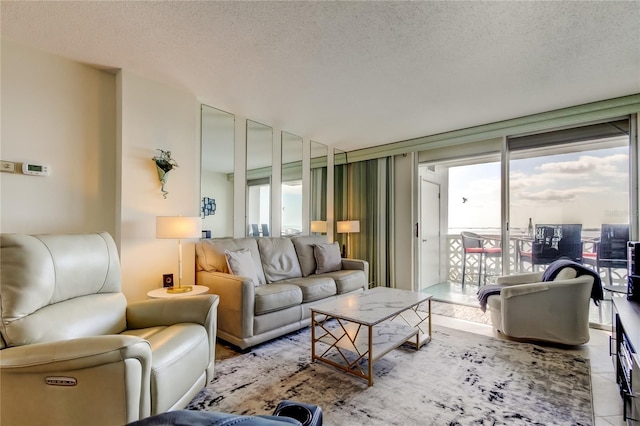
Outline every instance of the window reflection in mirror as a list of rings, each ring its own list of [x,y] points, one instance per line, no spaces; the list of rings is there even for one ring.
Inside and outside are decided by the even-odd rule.
[[[271,127],[247,119],[246,140],[247,195],[246,206],[246,235],[255,237],[262,236],[270,236],[271,224],[271,208],[270,204],[271,196],[272,161],[272,152],[273,132]]]
[[[328,147],[325,145],[311,140],[310,151],[311,185],[310,194],[310,219],[312,222],[319,221],[327,221],[327,169]]]
[[[281,148],[282,152],[282,219],[281,234],[284,236],[301,235],[302,231],[302,166],[303,144],[302,137],[297,136],[283,131]]]
[[[234,148],[234,115],[203,104],[201,110],[201,210],[203,237],[224,237],[233,235],[234,202],[233,194]]]

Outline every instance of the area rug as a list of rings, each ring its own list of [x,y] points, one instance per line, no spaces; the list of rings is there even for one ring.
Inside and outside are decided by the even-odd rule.
[[[237,353],[228,348],[219,348],[213,381],[197,395],[187,408],[194,410],[220,411],[246,415],[271,414],[279,402],[286,399],[321,406],[326,426],[392,425],[593,425],[593,417],[589,361],[559,349],[502,340],[442,327],[434,327],[433,340],[417,351],[406,345],[392,351],[374,364],[374,386],[368,387],[366,381],[319,362],[310,363],[310,328],[303,330],[253,348],[250,352]]]

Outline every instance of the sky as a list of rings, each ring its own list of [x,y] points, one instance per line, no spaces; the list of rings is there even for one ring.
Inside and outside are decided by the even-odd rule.
[[[510,162],[510,222],[512,231],[516,228],[526,229],[530,217],[534,224],[568,223],[582,223],[584,229],[600,229],[601,223],[628,223],[629,211],[628,199],[629,171],[629,160],[628,147],[622,147],[572,153],[540,156]],[[462,228],[500,228],[500,163],[491,163],[449,168],[449,228],[458,230]]]

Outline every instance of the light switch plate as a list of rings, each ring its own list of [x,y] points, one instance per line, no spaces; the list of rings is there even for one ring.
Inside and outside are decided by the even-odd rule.
[[[11,173],[15,173],[15,163],[10,161],[0,161],[0,171],[3,172]]]

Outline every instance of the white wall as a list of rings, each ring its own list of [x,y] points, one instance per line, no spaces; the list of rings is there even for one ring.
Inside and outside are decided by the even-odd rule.
[[[105,231],[115,233],[115,177],[116,139],[115,116],[115,75],[2,39],[1,84],[2,96],[0,156],[2,160],[17,162],[34,161],[49,165],[53,171],[49,177],[37,177],[20,174],[0,173],[0,231],[5,232],[30,233],[69,233]]]
[[[19,174],[0,173],[0,228],[1,232],[48,233],[109,231],[120,248],[124,293],[130,301],[145,299],[147,291],[162,285],[162,273],[173,273],[177,279],[177,241],[155,239],[155,217],[164,215],[200,216],[199,104],[192,94],[124,72],[115,75],[2,39],[2,97],[0,159],[11,161],[39,161],[52,167],[50,177],[36,177]],[[158,148],[170,150],[180,166],[170,172],[167,199],[163,199],[153,158]],[[184,283],[194,283],[194,241],[186,241],[184,245]]]
[[[157,216],[200,216],[199,115],[201,106],[194,95],[168,86],[145,79],[126,71],[121,71],[117,77],[118,96],[121,181],[118,190],[121,202],[119,213],[121,262],[123,274],[123,291],[129,300],[143,300],[149,290],[162,286],[162,274],[173,273],[176,283],[178,276],[178,242],[174,240],[159,240],[155,238],[155,222]],[[161,192],[153,156],[157,154],[156,149],[169,150],[179,166],[170,172],[166,189],[169,193],[165,200]],[[194,284],[194,241],[183,241],[183,284]]]

